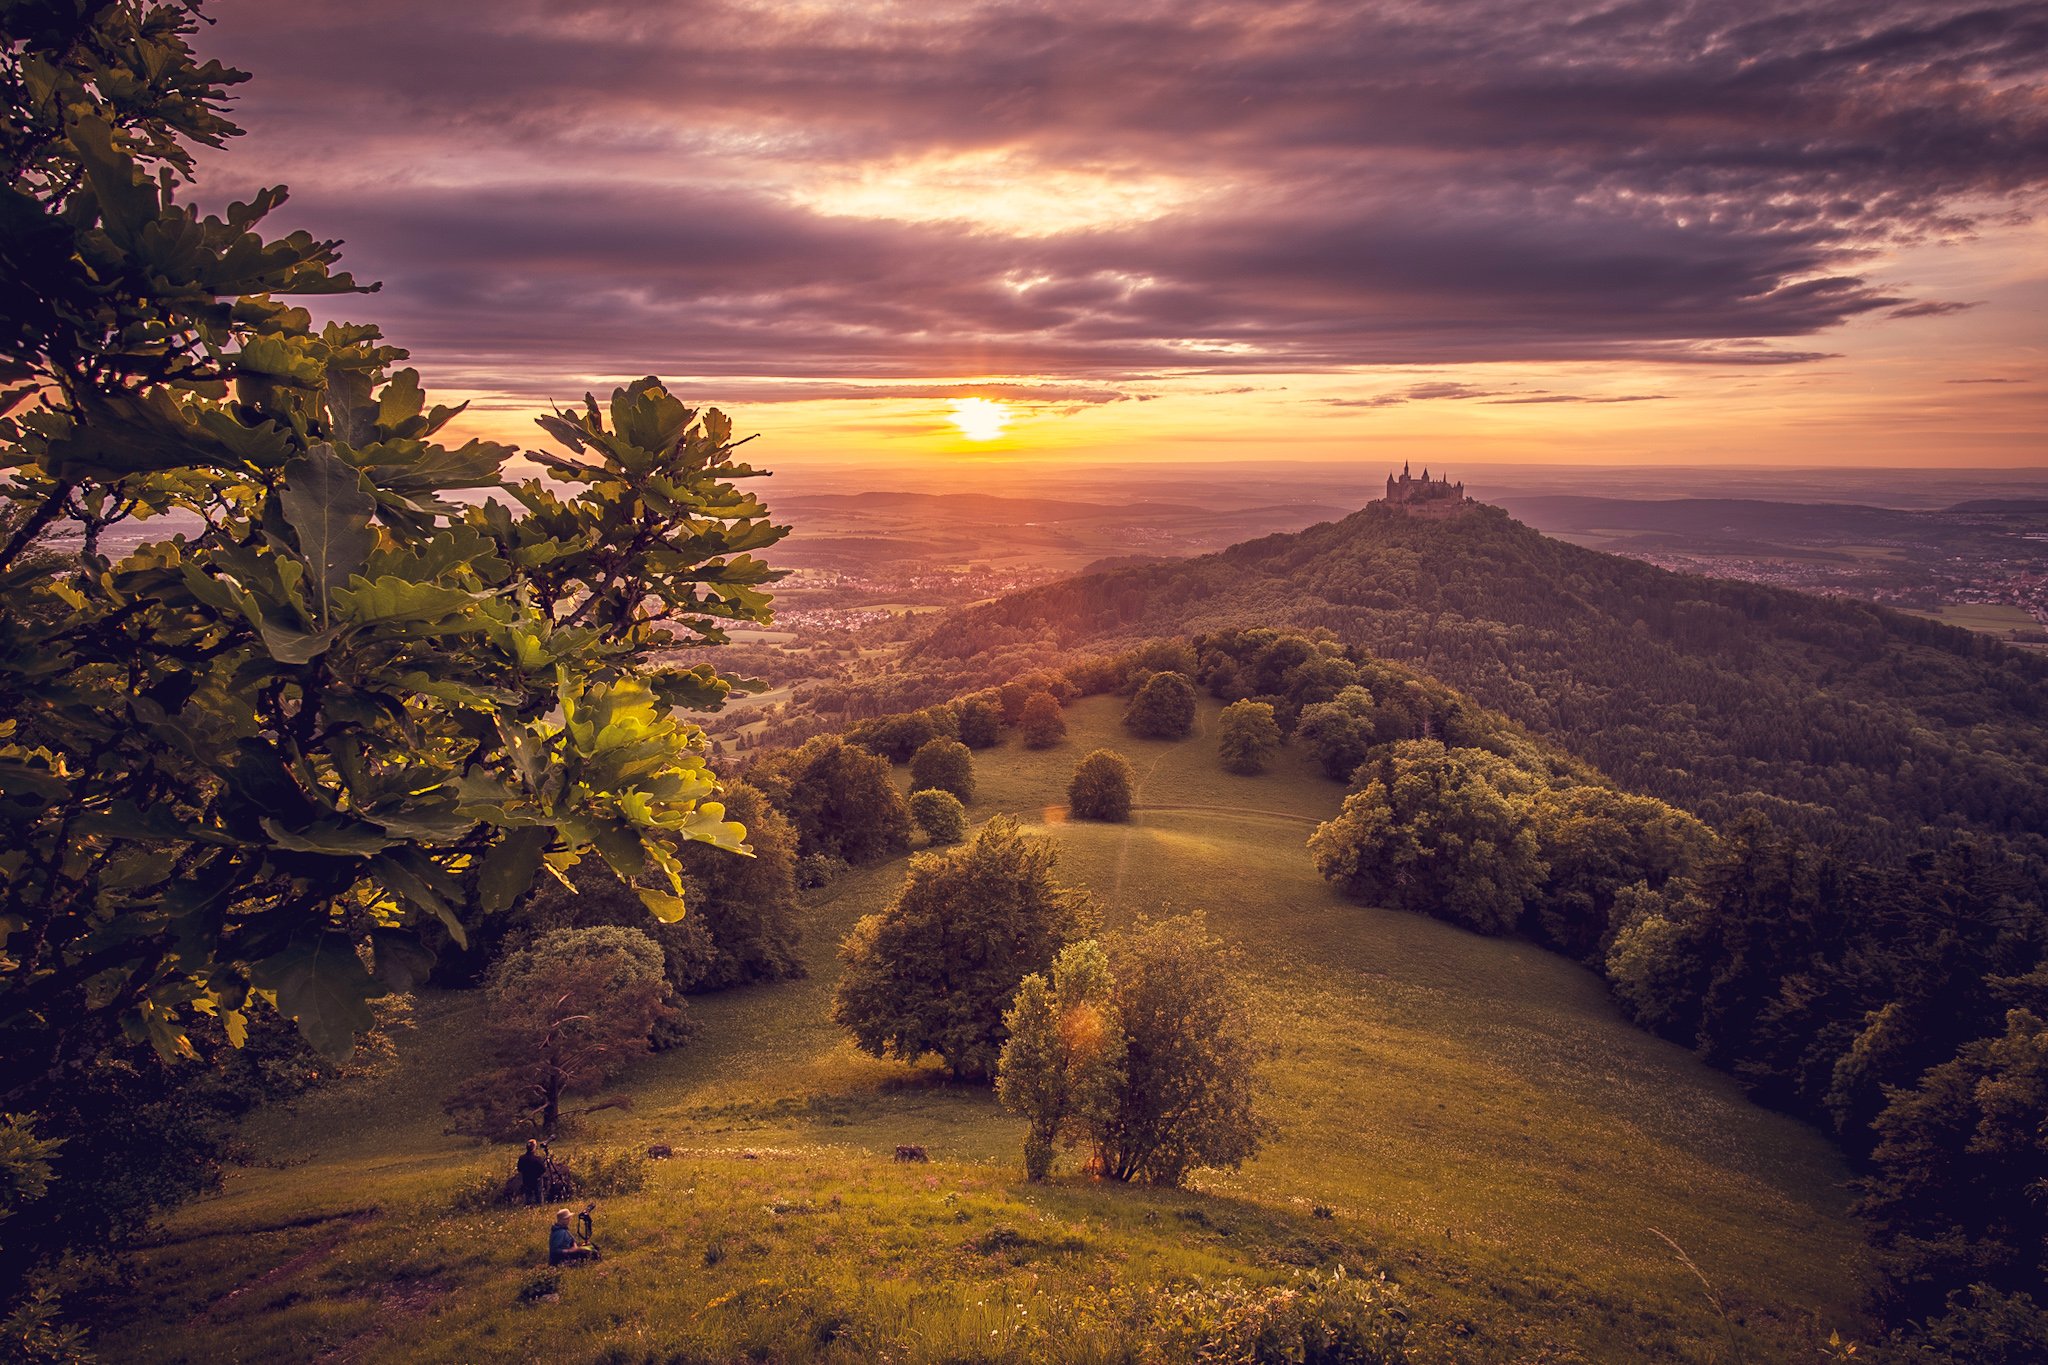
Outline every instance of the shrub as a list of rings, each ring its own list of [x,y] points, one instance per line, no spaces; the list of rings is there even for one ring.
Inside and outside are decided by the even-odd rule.
[[[1197,1167],[1234,1168],[1257,1152],[1269,1126],[1256,1111],[1257,1065],[1261,1056],[1247,995],[1237,979],[1235,957],[1209,933],[1200,913],[1141,924],[1108,940],[1115,1004],[1126,1038],[1125,1078],[1113,1116],[1098,1127],[1096,1167],[1107,1178],[1177,1187]]]
[[[857,724],[848,729],[845,735],[846,741],[896,764],[908,761],[918,749],[940,735],[929,713],[918,712],[878,718]]]
[[[1098,749],[1087,756],[1076,766],[1068,788],[1069,809],[1075,818],[1121,823],[1129,819],[1133,801],[1133,773],[1128,761],[1113,749]]]
[[[1051,840],[1023,835],[1013,817],[997,815],[963,849],[914,855],[905,884],[885,909],[860,920],[840,948],[844,969],[832,1013],[864,1052],[911,1061],[935,1053],[957,1080],[988,1081],[995,1071],[1006,1033],[1003,1017],[1025,975],[1045,970],[1086,919],[1086,899],[1053,882],[1056,853]]]
[[[1024,1152],[1027,1179],[1042,1180],[1049,1175],[1056,1145],[1094,1136],[1098,1126],[1114,1114],[1124,1079],[1125,1038],[1115,1007],[1107,957],[1098,943],[1089,940],[1067,946],[1054,961],[1049,978],[1035,973],[1025,978],[1004,1021],[1010,1035],[1001,1052],[996,1093],[1005,1107],[1029,1120]]]
[[[788,818],[798,831],[800,855],[824,854],[858,866],[879,861],[908,849],[911,827],[907,803],[893,782],[887,761],[846,743],[839,736],[816,736],[794,752],[777,755],[755,766],[748,776]]]
[[[1340,1267],[1335,1272],[1299,1271],[1286,1285],[1253,1287],[1235,1280],[1199,1285],[1165,1295],[1157,1311],[1156,1339],[1167,1359],[1211,1365],[1395,1365],[1406,1360],[1407,1324],[1398,1289],[1382,1277],[1350,1276]]]
[[[1281,733],[1271,704],[1243,699],[1224,707],[1219,720],[1219,758],[1226,771],[1242,776],[1262,772],[1266,760],[1281,744]]]
[[[990,699],[979,697],[970,697],[957,704],[956,710],[959,741],[973,749],[987,749],[1000,743],[1003,716],[1000,704]]]
[[[1178,672],[1159,672],[1152,675],[1139,688],[1126,710],[1123,718],[1126,728],[1139,737],[1173,739],[1184,737],[1192,731],[1196,708],[1196,694],[1193,685],[1185,675]]]
[[[796,884],[801,889],[813,889],[824,886],[851,871],[851,864],[841,857],[825,854],[811,854],[798,859],[795,871]]]
[[[911,792],[933,789],[948,791],[964,803],[972,800],[974,785],[972,756],[966,745],[954,739],[936,738],[923,745],[911,760]]]
[[[954,844],[964,839],[967,827],[967,814],[959,799],[947,790],[927,789],[913,793],[908,801],[913,820],[932,844]]]
[[[1019,728],[1026,746],[1033,749],[1049,748],[1061,742],[1066,737],[1066,725],[1058,702],[1050,693],[1040,692],[1031,695],[1023,706]]]

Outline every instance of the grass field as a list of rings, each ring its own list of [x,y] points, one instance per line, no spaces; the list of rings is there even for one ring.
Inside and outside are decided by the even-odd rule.
[[[1949,604],[1934,610],[1910,610],[1905,613],[1976,631],[2004,636],[2014,631],[2035,632],[2044,629],[2028,612],[2016,606],[1997,604]]]
[[[644,1166],[645,1187],[601,1202],[602,1264],[549,1278],[540,1266],[545,1218],[522,1210],[471,1211],[462,1194],[505,1174],[512,1154],[444,1135],[439,1100],[468,1063],[468,998],[425,999],[400,1073],[379,1085],[329,1092],[250,1124],[253,1161],[216,1197],[180,1213],[100,1307],[109,1358],[128,1360],[1115,1360],[1129,1357],[1146,1298],[1168,1283],[1229,1277],[1276,1284],[1306,1265],[1385,1272],[1402,1286],[1415,1361],[1740,1361],[1815,1359],[1831,1328],[1856,1336],[1857,1235],[1844,1216],[1843,1169],[1817,1133],[1749,1105],[1726,1078],[1621,1022],[1592,974],[1524,944],[1481,939],[1432,921],[1344,904],[1314,876],[1301,844],[1340,795],[1291,753],[1258,779],[1224,775],[1206,735],[1176,743],[1128,739],[1115,724],[1118,702],[1098,697],[1071,710],[1069,742],[1043,753],[1009,747],[978,756],[975,817],[1014,811],[1060,843],[1062,876],[1097,890],[1115,916],[1204,907],[1214,929],[1240,946],[1273,1044],[1271,1111],[1281,1136],[1239,1173],[1202,1173],[1187,1193],[1100,1186],[1070,1173],[1037,1188],[1020,1180],[1021,1128],[983,1093],[856,1053],[827,1020],[838,938],[901,882],[901,862],[855,873],[807,900],[807,980],[693,1000],[698,1041],[640,1065],[621,1086],[633,1105],[589,1115],[565,1149],[630,1151],[659,1140],[678,1156]],[[1128,827],[1066,822],[1059,804],[1072,763],[1100,743],[1124,750],[1140,775],[1140,813]],[[893,1163],[896,1143],[927,1146],[930,1165]]]

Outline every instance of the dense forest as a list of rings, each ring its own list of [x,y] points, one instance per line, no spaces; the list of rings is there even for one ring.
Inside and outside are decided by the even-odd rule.
[[[1219,554],[1066,580],[949,615],[909,649],[910,674],[979,685],[984,669],[1044,665],[1069,652],[1166,635],[1275,624],[1328,628],[1343,643],[1418,668],[1570,749],[1628,787],[1676,802],[1713,821],[1761,806],[1780,824],[1855,841],[1872,852],[1920,838],[1922,827],[2008,835],[2040,850],[2048,815],[2048,665],[1982,637],[1861,603],[1670,572],[1544,537],[1488,506],[1453,521],[1422,521],[1375,504],[1341,521],[1241,544]]]

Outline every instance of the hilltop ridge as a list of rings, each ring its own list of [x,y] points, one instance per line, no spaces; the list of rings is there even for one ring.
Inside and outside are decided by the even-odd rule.
[[[2038,844],[2048,813],[2048,665],[1990,640],[1861,602],[1674,572],[1547,537],[1483,502],[1451,520],[1421,519],[1378,501],[1342,519],[1243,542],[1208,556],[1074,577],[945,614],[906,651],[906,669],[937,668],[1026,641],[1047,655],[1105,649],[1150,637],[1276,624],[1327,629],[1345,643],[1429,673],[1571,749],[1625,784],[1714,816],[1761,803],[1792,823],[1886,840],[1923,826],[2005,833]]]

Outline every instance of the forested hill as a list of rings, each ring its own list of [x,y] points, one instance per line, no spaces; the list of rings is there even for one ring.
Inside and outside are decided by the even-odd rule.
[[[1263,625],[1327,627],[1346,643],[1420,668],[1563,743],[1625,784],[1719,818],[1740,806],[1766,805],[1779,820],[1821,832],[1843,817],[1867,839],[1918,838],[1920,825],[2001,832],[2037,845],[2048,828],[2048,664],[1982,637],[1860,603],[1672,572],[1547,538],[1489,506],[1452,521],[1419,521],[1378,503],[1340,521],[1251,541],[1203,558],[1084,575],[949,615],[911,649],[908,664],[944,669],[982,651],[1014,652],[1029,643],[1072,650],[1149,637]]]

